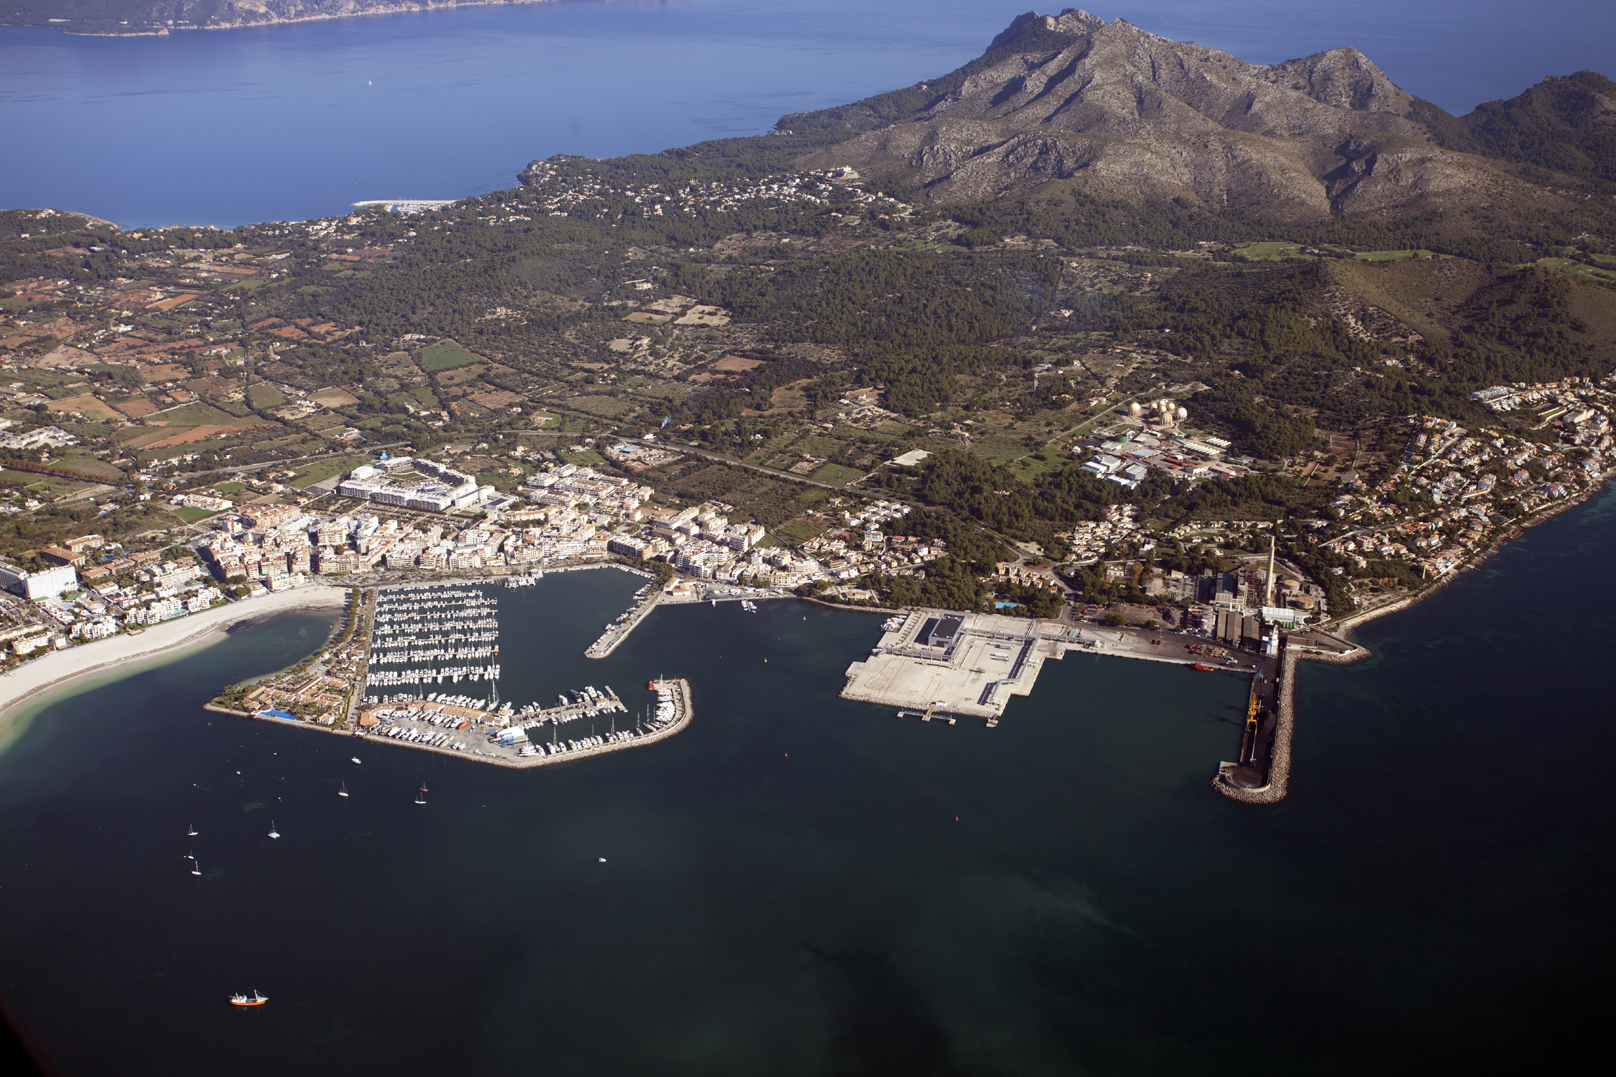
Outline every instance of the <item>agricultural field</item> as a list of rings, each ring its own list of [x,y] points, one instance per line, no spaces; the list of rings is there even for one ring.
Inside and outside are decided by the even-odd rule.
[[[446,339],[436,344],[418,350],[414,353],[414,357],[424,371],[432,373],[448,370],[484,361],[481,357],[472,353],[453,340]]]
[[[808,477],[816,481],[844,485],[863,476],[866,472],[834,463],[824,463],[811,472]]]
[[[287,484],[295,488],[302,489],[322,481],[345,473],[367,462],[369,457],[363,454],[331,458],[313,462],[298,469],[296,476]]]
[[[250,397],[253,407],[264,410],[285,405],[287,401],[286,395],[276,387],[256,382],[250,389]]]

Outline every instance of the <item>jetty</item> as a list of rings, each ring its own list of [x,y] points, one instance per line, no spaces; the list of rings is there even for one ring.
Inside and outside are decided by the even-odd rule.
[[[598,659],[608,657],[650,613],[662,598],[661,589],[649,584],[636,592],[637,604],[614,621],[584,652],[586,657]]]

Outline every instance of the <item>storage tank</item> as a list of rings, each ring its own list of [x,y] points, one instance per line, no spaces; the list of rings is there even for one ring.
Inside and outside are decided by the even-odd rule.
[[[1128,407],[1128,412],[1130,416],[1136,417],[1140,415],[1142,410],[1138,402],[1131,402]]]
[[[1185,407],[1181,406],[1176,409],[1175,414],[1176,419],[1181,422],[1187,419],[1188,415],[1188,411]]]

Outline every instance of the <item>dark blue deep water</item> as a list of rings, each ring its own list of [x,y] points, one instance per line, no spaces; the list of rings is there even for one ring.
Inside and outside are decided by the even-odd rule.
[[[1206,781],[1235,745],[1240,682],[1147,663],[1074,657],[1047,666],[1032,698],[1015,700],[999,729],[896,721],[886,709],[837,701],[842,670],[878,637],[872,617],[781,600],[750,616],[733,605],[662,608],[610,659],[591,663],[580,651],[642,581],[614,571],[551,576],[535,589],[502,593],[503,696],[610,683],[634,706],[652,674],[689,676],[698,710],[690,728],[662,744],[524,773],[403,748],[353,741],[199,710],[217,685],[297,660],[330,622],[291,616],[155,670],[48,704],[0,760],[0,986],[67,1073],[835,1074],[1565,1072],[1609,1051],[1616,870],[1616,738],[1609,698],[1616,494],[1538,527],[1428,602],[1361,632],[1376,657],[1351,668],[1305,667],[1291,798],[1268,809],[1218,799]],[[258,987],[273,999],[262,1011],[232,1011],[224,996]],[[205,875],[188,874],[186,824]]]
[[[0,207],[51,206],[100,215],[129,227],[181,223],[225,225],[336,214],[362,198],[458,198],[511,186],[526,162],[561,152],[597,156],[656,151],[712,138],[763,133],[785,112],[831,106],[945,73],[975,57],[1031,0],[681,0],[598,3],[563,0],[549,4],[457,10],[152,37],[87,39],[52,30],[0,27]],[[1254,62],[1273,63],[1343,45],[1357,46],[1406,89],[1461,114],[1485,100],[1512,96],[1546,76],[1592,68],[1616,75],[1616,8],[1606,0],[1421,0],[1152,0],[1121,0],[1094,10],[1173,39],[1198,41]]]

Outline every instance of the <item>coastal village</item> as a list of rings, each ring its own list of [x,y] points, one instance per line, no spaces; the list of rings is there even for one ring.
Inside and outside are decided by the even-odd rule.
[[[824,600],[879,604],[876,578],[924,574],[927,564],[948,554],[947,543],[900,534],[909,504],[877,497],[844,508],[838,525],[791,549],[720,501],[684,506],[660,504],[655,489],[624,475],[554,460],[534,468],[507,494],[444,462],[384,453],[308,493],[270,482],[255,484],[271,493],[244,502],[239,494],[257,492],[232,479],[233,492],[145,494],[174,511],[195,510],[198,520],[163,532],[161,550],[85,533],[39,550],[39,569],[0,564],[8,627],[0,630],[10,666],[34,656],[319,580],[367,588],[427,577],[492,579],[611,561],[660,569],[663,590],[669,598],[700,598],[731,584],[769,595],[811,594]],[[1358,569],[1392,561],[1424,582],[1444,579],[1536,514],[1585,496],[1611,470],[1613,383],[1570,378],[1563,383],[1496,387],[1477,394],[1492,409],[1534,408],[1541,434],[1531,438],[1416,415],[1408,420],[1408,444],[1391,477],[1372,488],[1350,483],[1299,536],[1313,547],[1340,555]],[[1103,567],[1112,578],[1138,581],[1146,602],[1111,609],[1094,606],[1054,566],[1032,554],[998,565],[997,578],[1036,582],[1067,593],[1072,622],[1117,615],[1214,633],[1220,609],[1257,614],[1288,629],[1333,621],[1321,582],[1280,559],[1273,606],[1257,602],[1267,583],[1260,548],[1232,572],[1189,575],[1175,570],[1138,574],[1140,552],[1168,540],[1240,548],[1241,538],[1268,528],[1240,521],[1199,521],[1157,534],[1132,506],[1120,505],[1067,533],[1072,564]],[[1137,480],[1108,460],[1152,466],[1163,456],[1207,482],[1220,447],[1182,442],[1164,453],[1159,437],[1123,421],[1134,436],[1102,443],[1094,458],[1125,484]],[[1396,578],[1349,576],[1358,613],[1404,599],[1411,591]]]
[[[1132,247],[1062,256],[1048,323],[1006,342],[1029,356],[1023,373],[966,379],[978,399],[919,416],[894,385],[855,385],[819,371],[840,353],[819,344],[783,347],[673,270],[680,248],[628,246],[610,281],[584,298],[552,292],[478,309],[474,323],[509,340],[558,321],[537,359],[413,331],[374,341],[358,324],[262,302],[297,278],[336,287],[387,271],[418,248],[554,217],[594,221],[804,210],[828,214],[814,235],[737,231],[701,253],[711,266],[774,273],[795,258],[919,243],[929,251],[955,250],[963,225],[924,221],[847,169],[718,181],[644,182],[561,158],[529,167],[519,192],[447,206],[425,203],[223,233],[188,229],[102,230],[96,243],[65,215],[30,210],[20,234],[72,270],[8,283],[0,341],[0,499],[1,669],[53,652],[318,584],[337,583],[360,597],[425,581],[498,581],[609,563],[652,574],[657,602],[787,597],[906,611],[926,604],[896,600],[970,564],[979,615],[1034,619],[1065,648],[1088,626],[1174,636],[1176,661],[1224,665],[1242,650],[1272,659],[1279,640],[1400,606],[1476,561],[1515,530],[1589,494],[1612,469],[1612,380],[1586,377],[1481,388],[1465,421],[1414,413],[1355,434],[1321,432],[1305,450],[1256,457],[1197,403],[1206,384],[1176,373],[1182,358],[1164,330],[1126,334],[1065,327],[1094,296],[1153,296],[1183,265],[1270,256],[1266,250],[1207,247],[1144,258]],[[960,451],[1010,463],[1022,479],[1067,466],[1115,493],[1042,544],[973,528],[1000,552],[973,562],[919,491],[935,460]],[[266,690],[259,707],[338,728],[357,720],[368,627]],[[1320,491],[1311,508],[1276,523],[1262,512],[1158,514],[1161,491],[1232,488],[1271,477]],[[1332,300],[1391,367],[1419,335],[1383,312]],[[600,646],[614,646],[655,604],[629,610]],[[1010,234],[1001,251],[1035,251]],[[1001,714],[1009,690],[980,705]]]

